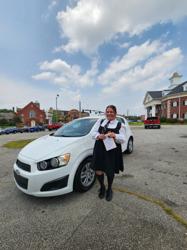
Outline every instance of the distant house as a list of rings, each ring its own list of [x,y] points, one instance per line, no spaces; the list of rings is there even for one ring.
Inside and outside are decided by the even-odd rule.
[[[70,119],[71,120],[76,119],[80,117],[80,112],[76,109],[71,109],[68,113],[68,115]]]
[[[181,83],[181,77],[183,77],[176,72],[175,72],[169,80],[170,80],[170,85],[167,89],[160,91],[148,91],[145,96],[143,103],[146,110],[146,117],[155,116],[157,116],[169,119],[177,119],[182,120],[187,119],[187,81]]]
[[[30,126],[32,127],[36,125],[41,125],[45,123],[46,123],[46,116],[45,111],[40,109],[40,104],[37,102],[31,102],[21,109],[18,109],[17,112],[17,117],[18,115],[21,119],[24,125]]]
[[[0,110],[0,120],[4,120],[3,119],[8,121],[12,121],[15,117],[15,112],[12,110],[7,110],[3,109],[5,110]]]
[[[145,115],[146,117],[157,116],[161,117],[161,109],[162,95],[162,91],[148,91],[145,96],[144,101],[144,106],[146,110],[146,115]]]
[[[68,122],[75,119],[82,117],[86,117],[90,115],[88,112],[83,111],[81,112],[76,109],[72,109],[68,111],[69,110],[57,110],[57,111],[51,107],[48,111],[47,114],[48,124],[51,124],[57,122]]]

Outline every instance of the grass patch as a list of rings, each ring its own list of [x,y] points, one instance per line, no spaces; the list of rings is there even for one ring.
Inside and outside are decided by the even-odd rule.
[[[145,124],[142,122],[129,122],[129,125],[139,126]]]
[[[7,142],[7,143],[3,145],[3,147],[11,149],[20,149],[27,145],[29,143],[33,141],[34,140],[36,139],[28,139],[26,140],[20,140]]]

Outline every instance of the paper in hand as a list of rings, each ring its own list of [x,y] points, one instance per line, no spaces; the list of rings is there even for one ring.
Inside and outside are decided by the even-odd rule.
[[[106,137],[103,141],[104,145],[105,145],[106,151],[112,150],[112,149],[116,148],[116,143],[115,143],[113,138]]]

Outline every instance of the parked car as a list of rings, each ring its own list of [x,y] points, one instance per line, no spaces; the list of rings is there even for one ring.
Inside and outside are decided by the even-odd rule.
[[[37,126],[39,127],[39,131],[45,131],[45,126],[41,125]]]
[[[4,134],[4,130],[0,128],[0,135],[3,135]]]
[[[55,123],[48,125],[47,128],[49,131],[55,130],[59,129],[62,125],[62,123]]]
[[[13,167],[15,183],[20,190],[27,194],[37,196],[53,196],[60,195],[74,191],[84,192],[90,189],[94,183],[95,179],[95,172],[91,166],[91,161],[93,152],[94,142],[92,135],[96,121],[102,117],[86,117],[84,118],[80,118],[68,123],[59,129],[54,133],[42,137],[30,143],[21,150]],[[124,124],[125,128],[126,138],[127,138],[126,142],[122,144],[122,152],[133,153],[133,142],[134,140],[133,135],[126,119],[122,117],[117,117],[118,120]]]
[[[35,132],[44,131],[45,129],[45,127],[37,125],[37,126],[31,127],[27,130],[30,132]]]
[[[157,117],[149,117],[145,120],[144,121],[144,127],[145,129],[152,128],[156,128],[160,129],[161,125],[160,124],[160,119]]]
[[[18,132],[18,129],[15,127],[12,127],[4,129],[4,134],[14,134]]]

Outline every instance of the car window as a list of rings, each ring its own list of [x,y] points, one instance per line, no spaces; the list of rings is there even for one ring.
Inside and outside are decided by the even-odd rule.
[[[98,118],[95,118],[91,119],[73,120],[72,122],[68,123],[62,127],[57,130],[54,134],[53,136],[62,137],[79,137],[87,135],[90,131],[95,123],[96,123],[97,119]]]
[[[124,119],[120,117],[116,117],[117,120],[122,123],[125,124],[125,120]]]
[[[147,120],[157,120],[159,118],[157,117],[148,117]]]

